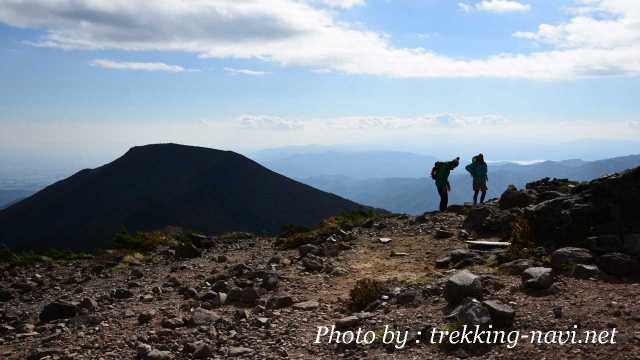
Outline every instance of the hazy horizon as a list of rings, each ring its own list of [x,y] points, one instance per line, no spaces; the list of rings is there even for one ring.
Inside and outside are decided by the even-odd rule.
[[[542,146],[590,141],[594,151],[554,151],[541,155],[530,154],[498,155],[501,160],[557,159],[584,156],[591,159],[622,155],[622,150],[604,146],[599,156],[597,142],[625,142],[640,138],[640,115],[637,104],[640,87],[640,30],[635,25],[640,19],[640,3],[627,0],[564,0],[555,2],[537,1],[472,0],[459,2],[362,0],[285,0],[236,2],[228,0],[147,2],[117,0],[103,1],[0,1],[0,98],[0,149],[5,153],[38,157],[53,156],[60,161],[105,161],[136,145],[171,142],[234,150],[245,154],[272,147],[343,144],[435,153],[422,144],[445,144],[450,146],[435,157],[455,152],[455,144],[483,145],[500,144]],[[630,145],[625,153],[639,152],[637,144]]]

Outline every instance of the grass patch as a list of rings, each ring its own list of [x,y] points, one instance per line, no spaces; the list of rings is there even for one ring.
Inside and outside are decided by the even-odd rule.
[[[351,229],[355,227],[361,226],[370,221],[381,218],[379,214],[372,210],[358,210],[351,212],[346,212],[325,220],[311,229],[294,225],[288,225],[284,227],[279,239],[275,244],[282,249],[292,249],[302,245],[324,240],[329,237],[340,232],[341,229]]]
[[[123,229],[115,235],[113,241],[114,247],[118,249],[123,249],[143,252],[152,250],[163,245],[171,245],[176,241],[162,232],[143,232],[139,231],[134,233],[130,233],[125,229]]]
[[[56,261],[72,261],[92,258],[92,255],[86,253],[66,251],[53,249],[38,253],[33,251],[19,252],[14,251],[6,247],[0,247],[0,264],[11,266],[25,266],[40,263],[48,263]]]

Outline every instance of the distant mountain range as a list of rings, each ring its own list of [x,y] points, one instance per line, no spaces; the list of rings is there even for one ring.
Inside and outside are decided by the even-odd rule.
[[[439,199],[432,179],[425,177],[402,177],[362,179],[339,175],[320,175],[304,178],[301,181],[319,189],[336,194],[363,204],[388,210],[393,212],[417,214],[436,209]],[[640,154],[597,161],[570,160],[564,161],[548,161],[527,165],[520,165],[512,163],[489,164],[489,191],[486,199],[499,196],[511,183],[521,189],[528,182],[547,177],[568,178],[574,180],[586,181],[640,165]],[[464,169],[465,161],[451,176],[452,191],[450,195],[450,203],[457,204],[472,201],[471,179]],[[425,171],[431,164],[421,165],[421,170]]]
[[[405,152],[383,151],[372,151],[350,152],[330,151],[326,152],[317,152],[293,154],[283,157],[269,159],[261,162],[267,167],[276,172],[298,179],[320,176],[332,176],[336,175],[343,176],[353,179],[360,179],[402,177],[419,177],[425,174],[425,164],[431,164],[437,161],[434,157]]]
[[[218,233],[230,231],[249,231],[259,233],[275,233],[281,230],[283,225],[292,224],[310,226],[338,213],[363,208],[354,202],[318,190],[278,174],[237,153],[212,149],[171,144],[158,144],[131,148],[124,156],[100,168],[83,170],[42,190],[34,195],[0,211],[0,242],[14,248],[30,249],[55,248],[86,250],[109,246],[114,234],[124,228],[130,231],[151,230],[173,225],[208,233]]]

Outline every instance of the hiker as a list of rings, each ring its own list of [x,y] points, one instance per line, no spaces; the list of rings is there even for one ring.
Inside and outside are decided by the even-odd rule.
[[[465,168],[471,175],[473,179],[473,188],[474,192],[473,201],[474,205],[476,205],[479,192],[481,193],[480,203],[484,203],[485,198],[487,190],[488,172],[487,165],[485,161],[482,153],[478,155],[473,157],[472,163],[466,166]]]
[[[440,203],[439,210],[442,212],[446,210],[448,206],[448,193],[451,189],[448,179],[450,172],[458,166],[460,158],[458,157],[452,161],[446,162],[439,162],[439,161],[435,163],[431,173],[431,177],[435,180],[436,185],[440,198]]]

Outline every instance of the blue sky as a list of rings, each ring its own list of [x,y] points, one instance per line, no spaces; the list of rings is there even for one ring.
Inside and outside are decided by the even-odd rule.
[[[40,151],[53,147],[70,151],[90,148],[114,151],[149,142],[171,141],[223,148],[244,149],[290,145],[364,143],[397,144],[418,143],[428,137],[440,141],[497,141],[556,142],[593,138],[629,140],[640,136],[638,101],[640,90],[640,3],[632,0],[509,1],[505,0],[446,1],[442,0],[196,0],[189,2],[177,0],[142,1],[0,0],[0,122],[2,147]]]

